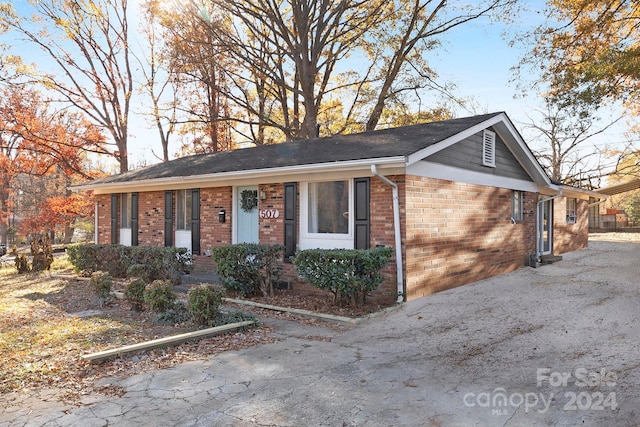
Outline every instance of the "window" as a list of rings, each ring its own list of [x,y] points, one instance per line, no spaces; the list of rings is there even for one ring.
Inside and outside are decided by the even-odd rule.
[[[176,211],[176,230],[191,230],[192,226],[192,190],[177,190]]]
[[[122,193],[121,196],[121,220],[120,229],[127,229],[131,228],[132,208],[132,193]]]
[[[298,249],[333,249],[337,248],[354,249],[354,216],[352,212],[354,201],[354,183],[352,179],[343,180],[307,182],[300,183],[300,216]]]
[[[349,234],[349,182],[345,180],[343,181],[315,182],[308,184],[308,233],[335,234]]]
[[[576,214],[576,208],[577,202],[575,198],[567,198],[566,201],[566,223],[571,224],[575,224],[577,215]]]
[[[483,130],[483,142],[482,161],[482,165],[491,167],[495,167],[495,132],[488,130]]]
[[[513,190],[512,193],[512,212],[511,217],[513,221],[522,221],[523,217],[523,191]]]

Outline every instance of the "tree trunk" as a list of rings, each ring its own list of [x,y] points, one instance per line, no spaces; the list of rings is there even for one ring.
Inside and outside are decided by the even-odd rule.
[[[63,243],[66,245],[71,243],[75,228],[70,225],[66,224],[64,230],[64,234]]]

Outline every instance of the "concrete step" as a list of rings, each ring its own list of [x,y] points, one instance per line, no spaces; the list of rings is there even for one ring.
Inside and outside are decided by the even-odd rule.
[[[540,257],[540,262],[543,264],[553,264],[553,263],[561,261],[563,259],[562,256],[556,255],[544,255]]]

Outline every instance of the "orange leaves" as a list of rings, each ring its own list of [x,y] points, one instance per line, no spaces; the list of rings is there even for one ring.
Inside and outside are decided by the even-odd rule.
[[[68,196],[57,196],[51,197],[39,203],[38,208],[35,214],[23,219],[20,224],[20,232],[24,234],[39,232],[45,229],[54,229],[58,226],[66,226],[73,223],[77,217],[88,217],[92,215],[93,207],[93,196],[77,194],[72,194]]]
[[[640,89],[640,66],[636,56],[640,46],[640,34],[637,29],[640,24],[640,4],[634,0],[554,0],[549,3],[550,16],[558,22],[557,28],[543,28],[539,35],[538,44],[534,51],[538,62],[545,66],[545,79],[551,82],[554,93],[572,99],[597,105],[604,100],[622,100],[634,109],[637,104],[637,94]]]
[[[17,216],[21,219],[20,230],[26,232],[33,232],[73,223],[76,217],[90,215],[90,198],[78,195],[68,196],[66,188],[74,179],[90,177],[90,173],[85,172],[87,151],[96,151],[106,141],[99,128],[78,113],[54,110],[52,103],[35,91],[17,87],[7,87],[0,92],[0,221],[5,223],[10,214]],[[19,210],[11,208],[19,194],[32,194],[31,200],[21,200]],[[23,177],[42,177],[38,188]]]

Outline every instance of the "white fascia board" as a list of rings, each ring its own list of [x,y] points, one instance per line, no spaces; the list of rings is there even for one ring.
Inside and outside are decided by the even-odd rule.
[[[485,186],[540,193],[543,188],[545,188],[534,182],[518,179],[483,173],[425,161],[421,161],[407,167],[407,174],[424,177],[440,179],[456,182],[460,182]]]
[[[93,190],[95,194],[106,194],[120,192],[147,191],[157,191],[167,189],[181,189],[201,187],[201,188],[218,186],[235,185],[265,184],[283,182],[291,180],[307,180],[315,175],[324,175],[329,174],[333,176],[358,172],[360,176],[371,176],[370,165],[374,163],[390,170],[403,171],[406,164],[406,158],[402,156],[393,157],[313,164],[264,169],[259,169],[190,176],[182,176],[113,183],[95,184],[88,183],[71,187],[72,191],[84,191]]]
[[[411,154],[408,158],[407,165],[411,165],[446,148],[471,136],[501,121],[505,121],[505,114],[501,113],[485,121],[463,131],[435,144]]]
[[[600,200],[604,200],[609,196],[596,192],[598,191],[593,191],[574,187],[565,185],[559,185],[563,190],[563,196],[573,197],[585,200],[587,200],[591,197]]]

